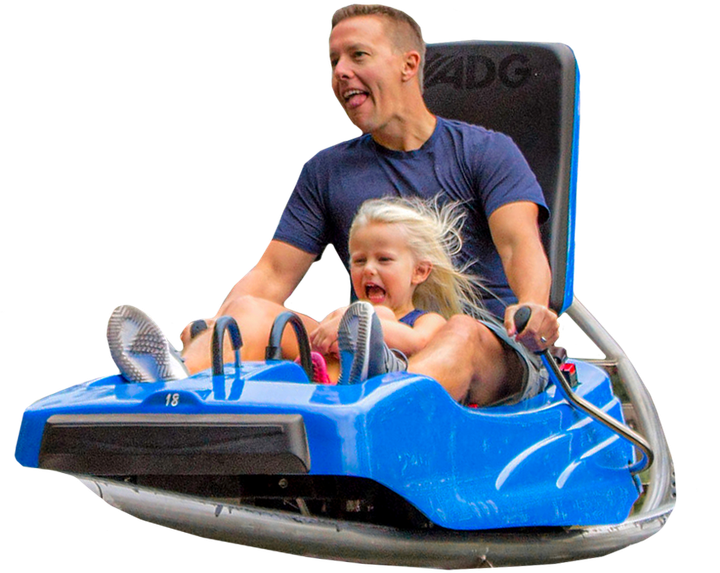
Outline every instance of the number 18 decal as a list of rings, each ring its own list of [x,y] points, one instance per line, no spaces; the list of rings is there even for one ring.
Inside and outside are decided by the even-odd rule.
[[[166,396],[165,405],[169,407],[174,407],[178,406],[180,399],[180,394],[178,393],[168,393]]]

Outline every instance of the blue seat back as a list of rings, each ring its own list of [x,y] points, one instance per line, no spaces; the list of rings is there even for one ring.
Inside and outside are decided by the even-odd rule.
[[[550,301],[550,307],[561,314],[573,301],[575,198],[577,150],[579,79],[575,57],[569,47],[559,44],[541,44],[476,41],[429,45],[425,70],[425,99],[430,110],[439,116],[479,125],[509,135],[521,149],[540,184],[551,212],[551,219],[541,227],[541,233],[552,271],[553,279]]]

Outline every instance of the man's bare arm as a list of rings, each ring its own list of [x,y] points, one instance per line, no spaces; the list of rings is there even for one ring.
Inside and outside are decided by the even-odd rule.
[[[232,289],[219,309],[217,316],[223,315],[232,302],[240,297],[249,295],[283,305],[287,299],[293,292],[317,257],[282,241],[272,240],[256,266],[243,277]]]
[[[548,309],[551,280],[551,273],[548,261],[541,242],[537,221],[538,215],[538,206],[530,202],[518,202],[505,205],[496,210],[488,219],[493,239],[500,255],[509,284],[519,302],[506,310],[505,325],[510,335],[515,335],[513,316],[519,306],[530,306],[533,312],[531,320],[520,340],[532,350],[539,350],[548,346],[556,341],[559,333],[556,314]]]

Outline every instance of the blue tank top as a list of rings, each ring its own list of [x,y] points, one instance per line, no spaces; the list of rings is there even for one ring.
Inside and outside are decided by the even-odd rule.
[[[399,319],[399,321],[411,327],[414,327],[416,320],[420,317],[428,313],[429,312],[425,310],[415,309],[409,313]]]

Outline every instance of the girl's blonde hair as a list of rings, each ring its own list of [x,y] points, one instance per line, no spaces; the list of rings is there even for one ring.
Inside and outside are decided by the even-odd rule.
[[[416,287],[413,297],[413,303],[416,308],[439,313],[446,318],[456,314],[464,313],[479,317],[487,317],[490,313],[484,308],[478,293],[484,289],[479,278],[466,272],[467,265],[458,269],[453,263],[453,257],[461,251],[462,245],[461,231],[466,215],[458,202],[449,202],[441,206],[436,198],[430,201],[417,198],[402,198],[388,197],[380,199],[371,199],[362,204],[351,226],[349,237],[352,238],[357,229],[374,223],[395,224],[403,228],[408,246],[418,262],[427,261],[432,264],[432,270],[427,279]]]

